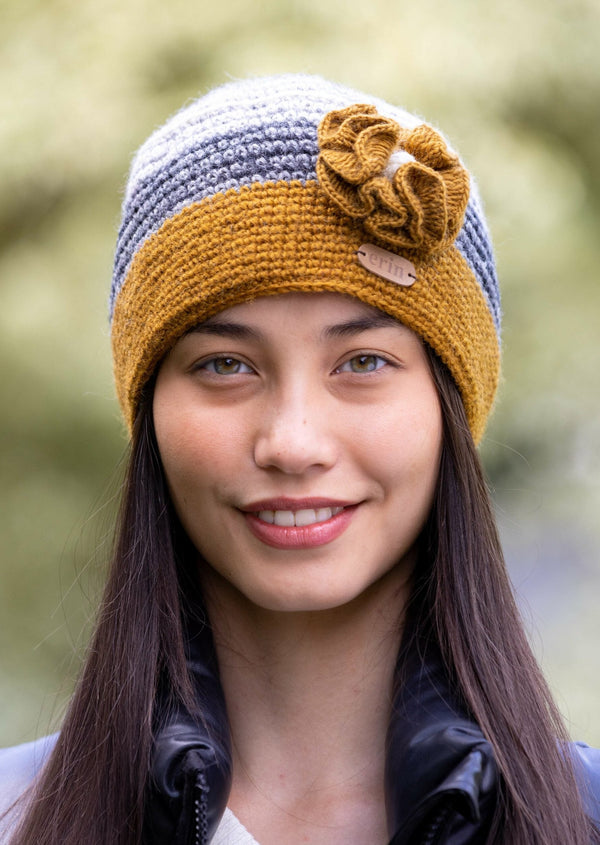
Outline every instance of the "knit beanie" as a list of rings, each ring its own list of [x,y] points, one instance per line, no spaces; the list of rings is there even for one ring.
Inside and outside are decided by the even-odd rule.
[[[183,334],[219,311],[254,298],[291,292],[337,292],[350,295],[393,316],[420,335],[447,365],[461,393],[475,442],[481,438],[498,384],[500,357],[500,300],[491,243],[475,185],[460,160],[441,135],[418,118],[379,99],[313,76],[286,75],[231,82],[192,102],[151,135],[134,157],[124,199],[110,299],[114,368],[118,397],[129,428],[133,426],[142,392],[163,357]]]

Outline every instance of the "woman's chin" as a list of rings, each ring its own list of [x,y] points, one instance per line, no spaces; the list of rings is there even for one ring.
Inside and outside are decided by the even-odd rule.
[[[208,599],[216,599],[219,604],[230,604],[233,612],[245,609],[253,615],[258,611],[277,613],[323,613],[340,611],[360,613],[362,608],[381,601],[383,595],[389,596],[394,602],[402,604],[401,596],[408,587],[412,570],[412,561],[405,560],[404,565],[397,565],[373,576],[353,579],[334,577],[328,579],[323,576],[306,579],[284,579],[283,583],[275,579],[256,579],[251,583],[233,582],[209,566],[205,567],[201,579],[203,592]]]

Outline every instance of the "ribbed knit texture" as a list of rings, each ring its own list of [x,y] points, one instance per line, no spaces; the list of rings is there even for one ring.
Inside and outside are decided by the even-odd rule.
[[[474,183],[443,139],[418,118],[380,100],[315,77],[288,75],[231,83],[215,90],[183,109],[147,140],[133,161],[123,207],[110,300],[117,391],[128,425],[132,424],[142,389],[161,359],[181,334],[214,312],[254,297],[299,290],[336,291],[350,294],[397,317],[424,337],[449,367],[461,391],[475,440],[480,439],[496,390],[499,368],[500,301],[491,244]],[[359,266],[355,252],[367,241],[411,259],[417,269],[417,283],[403,289]]]

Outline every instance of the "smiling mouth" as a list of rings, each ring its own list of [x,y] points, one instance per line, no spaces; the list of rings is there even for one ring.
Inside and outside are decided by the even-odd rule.
[[[263,510],[253,513],[257,518],[266,523],[282,527],[303,527],[324,522],[343,511],[344,507],[322,507],[315,509],[305,508],[294,511],[292,510]]]
[[[250,531],[259,540],[269,546],[283,550],[291,550],[314,549],[332,542],[344,533],[353,519],[360,504],[332,502],[313,500],[293,502],[284,500],[259,501],[243,512]]]

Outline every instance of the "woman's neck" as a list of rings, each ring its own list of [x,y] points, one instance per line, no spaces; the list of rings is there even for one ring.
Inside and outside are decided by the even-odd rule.
[[[385,843],[384,774],[386,733],[389,719],[392,684],[407,595],[406,570],[398,568],[388,573],[355,601],[331,610],[306,613],[273,612],[258,608],[217,575],[205,572],[203,586],[215,636],[215,642],[230,722],[234,753],[234,777],[230,806],[261,844],[294,845],[298,842],[325,843]]]

